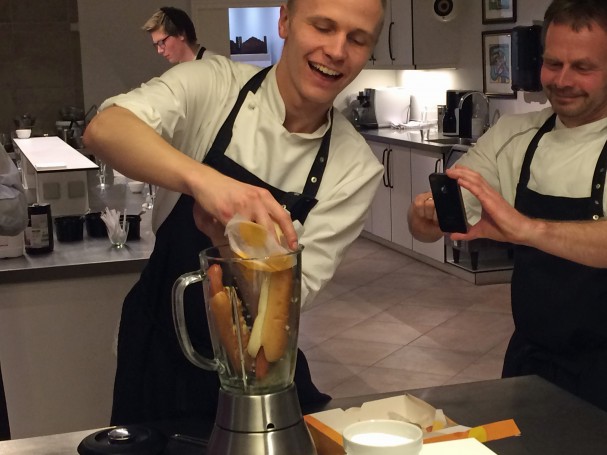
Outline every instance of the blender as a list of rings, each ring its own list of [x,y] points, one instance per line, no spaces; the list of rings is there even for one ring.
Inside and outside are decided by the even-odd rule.
[[[179,342],[185,356],[197,367],[218,372],[221,386],[215,424],[209,440],[208,452],[217,455],[240,455],[244,453],[252,455],[316,455],[316,450],[302,415],[294,382],[300,312],[301,278],[301,248],[295,251],[273,256],[244,258],[235,256],[229,246],[208,248],[199,254],[201,270],[187,273],[178,278],[173,287],[173,316]],[[183,296],[187,286],[202,281],[205,305],[214,355],[212,360],[196,352],[189,337],[185,321]]]

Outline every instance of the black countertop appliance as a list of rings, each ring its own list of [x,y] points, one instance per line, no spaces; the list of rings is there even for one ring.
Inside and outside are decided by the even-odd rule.
[[[443,120],[443,135],[448,136],[453,136],[463,138],[471,138],[472,129],[471,122],[473,110],[473,103],[472,96],[465,99],[462,109],[459,109],[459,104],[462,97],[471,90],[447,90],[446,95],[446,111]]]
[[[378,129],[378,124],[375,112],[375,89],[366,88],[358,94],[352,113],[353,123],[357,129]]]

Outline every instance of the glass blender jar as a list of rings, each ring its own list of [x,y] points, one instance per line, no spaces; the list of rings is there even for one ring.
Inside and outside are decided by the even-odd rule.
[[[221,386],[215,424],[209,442],[208,452],[218,455],[263,454],[315,455],[316,451],[309,432],[302,416],[293,380],[295,370],[301,301],[301,248],[296,251],[274,256],[255,258],[236,257],[229,246],[208,248],[199,254],[201,270],[183,274],[175,283],[173,290],[173,313],[175,325],[182,351],[194,365],[218,373]],[[214,355],[210,360],[195,351],[188,334],[184,314],[183,295],[187,286],[201,281]]]

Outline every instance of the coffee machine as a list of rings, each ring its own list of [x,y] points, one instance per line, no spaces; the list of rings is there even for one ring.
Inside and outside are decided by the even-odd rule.
[[[443,135],[448,136],[453,136],[463,138],[471,138],[472,128],[473,102],[472,97],[466,98],[461,109],[459,107],[460,99],[471,90],[447,90],[446,95],[446,111],[443,120]]]
[[[375,112],[375,90],[367,88],[359,92],[352,110],[352,117],[354,125],[359,129],[374,129],[378,128],[377,118]]]

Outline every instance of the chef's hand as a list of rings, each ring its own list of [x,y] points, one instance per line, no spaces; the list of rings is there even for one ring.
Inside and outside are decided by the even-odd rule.
[[[219,239],[218,234],[220,230],[222,236],[226,225],[237,213],[249,220],[265,226],[271,232],[275,232],[274,224],[275,222],[280,226],[289,247],[293,250],[297,249],[298,243],[297,235],[289,214],[274,198],[270,192],[262,188],[246,184],[226,176],[206,166],[206,175],[204,181],[193,185],[192,194],[196,201],[194,215],[197,226],[214,241]]]
[[[409,228],[417,240],[425,242],[433,242],[440,238],[443,234],[440,230],[438,223],[434,202],[431,192],[425,192],[417,195],[414,200],[409,210],[408,217]]]
[[[478,238],[487,238],[502,242],[507,242],[519,244],[524,243],[525,233],[532,228],[533,221],[519,212],[511,205],[478,173],[460,165],[456,165],[446,171],[449,177],[456,179],[459,185],[472,193],[480,201],[482,208],[481,219],[474,225],[470,227],[467,233],[452,233],[451,240],[472,240]]]

